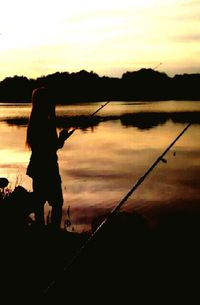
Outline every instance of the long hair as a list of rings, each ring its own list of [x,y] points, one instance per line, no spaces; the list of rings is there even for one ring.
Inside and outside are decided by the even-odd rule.
[[[27,130],[26,141],[26,145],[29,149],[32,148],[34,140],[37,138],[38,132],[38,128],[43,128],[48,121],[49,120],[51,120],[53,124],[54,122],[55,124],[55,105],[50,99],[50,95],[48,89],[44,87],[40,87],[38,88],[33,90],[32,95],[32,108],[30,116]]]

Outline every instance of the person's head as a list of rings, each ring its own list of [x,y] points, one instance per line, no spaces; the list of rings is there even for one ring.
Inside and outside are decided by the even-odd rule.
[[[55,104],[48,89],[45,87],[40,87],[35,89],[34,89],[32,93],[32,108],[28,126],[27,131],[26,145],[29,147],[33,146],[32,145],[33,139],[36,135],[37,137],[38,129],[40,128],[44,128],[48,120],[54,121],[55,117]]]
[[[55,110],[55,104],[51,98],[49,91],[46,87],[40,87],[35,89],[34,89],[32,93],[32,112],[37,113],[41,118],[41,116],[44,118],[46,116],[52,115],[52,111],[53,113]]]

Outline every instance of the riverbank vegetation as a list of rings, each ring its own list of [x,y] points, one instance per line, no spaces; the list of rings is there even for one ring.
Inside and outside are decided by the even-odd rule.
[[[191,297],[199,297],[193,291],[198,283],[199,264],[199,247],[198,243],[200,226],[200,211],[198,206],[190,213],[173,210],[159,218],[158,225],[150,226],[145,217],[136,213],[119,212],[94,235],[83,233],[84,234],[71,233],[63,230],[55,231],[49,226],[40,229],[33,225],[28,225],[27,216],[33,209],[32,195],[18,186],[13,193],[1,196],[1,253],[0,257],[2,282],[1,284],[2,298],[5,298],[7,305],[11,300],[20,301],[22,305],[27,302],[40,300],[44,304],[49,304],[53,301],[62,302],[66,300],[77,304],[79,300],[95,303],[97,299],[103,301],[108,299],[115,302],[119,300],[140,302],[160,300],[160,293],[165,300],[177,298],[182,301],[188,292]],[[98,220],[93,226],[94,233],[99,224]]]

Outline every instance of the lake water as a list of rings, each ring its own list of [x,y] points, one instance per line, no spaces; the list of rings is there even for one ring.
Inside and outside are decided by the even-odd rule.
[[[64,148],[58,151],[59,162],[64,198],[63,220],[62,227],[69,217],[71,224],[67,229],[79,232],[90,230],[92,221],[96,218],[106,216],[118,202],[123,198],[136,182],[189,122],[193,122],[193,124],[168,153],[165,158],[167,163],[160,162],[154,170],[124,205],[122,209],[130,212],[135,211],[147,218],[150,222],[154,222],[158,214],[170,209],[189,210],[197,207],[200,202],[199,182],[200,172],[200,102],[184,101],[130,102],[116,102],[112,101],[98,113],[95,120],[91,119],[84,123],[88,116],[104,103],[90,103],[61,106],[57,106],[56,111],[58,119],[58,130],[65,126],[75,126],[80,120],[82,124],[66,142]],[[32,191],[31,180],[25,173],[31,152],[24,147],[27,123],[31,108],[30,104],[0,104],[0,177],[5,177],[9,179],[10,183],[9,187],[13,190],[16,185],[22,185],[28,190]],[[47,203],[45,208],[47,213],[49,208]]]

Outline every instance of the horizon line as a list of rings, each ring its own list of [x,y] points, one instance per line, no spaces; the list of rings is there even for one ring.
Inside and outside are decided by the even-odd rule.
[[[129,72],[131,73],[133,72],[137,72],[141,70],[151,70],[157,72],[161,74],[165,74],[169,77],[172,78],[176,76],[177,75],[195,75],[200,74],[200,72],[193,72],[189,73],[185,72],[181,73],[174,73],[173,76],[169,76],[169,74],[164,71],[159,71],[155,69],[157,67],[161,65],[159,64],[154,68],[148,67],[150,68],[143,67],[136,70],[127,70],[120,75],[122,76],[109,76],[104,74],[102,76],[93,70],[87,71],[89,70],[83,69],[78,70],[80,71],[75,71],[71,72],[67,71],[57,71],[50,73],[41,75],[34,78],[33,77],[29,77],[25,75],[21,75],[15,74],[12,76],[7,76],[1,79],[0,78],[0,82],[1,82],[8,78],[20,77],[24,77],[28,79],[29,80],[36,80],[39,78],[47,77],[47,76],[56,74],[57,73],[61,74],[63,73],[67,73],[70,75],[79,73],[83,71],[88,73],[95,74],[99,77],[101,78],[104,77],[112,78],[121,79],[123,75]]]

